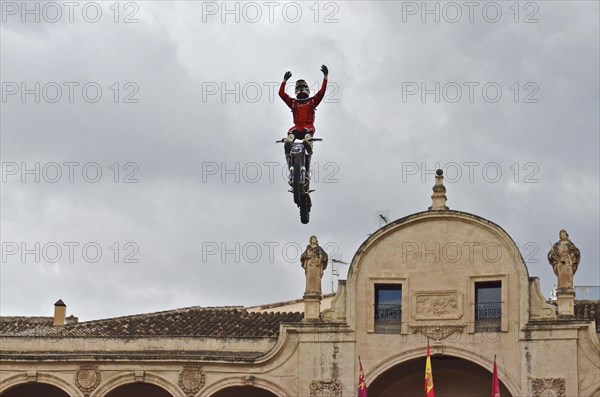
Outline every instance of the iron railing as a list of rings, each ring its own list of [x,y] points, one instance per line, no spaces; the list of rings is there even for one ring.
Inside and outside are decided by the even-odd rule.
[[[375,333],[384,334],[401,334],[401,323],[402,309],[400,304],[375,304]]]
[[[489,302],[485,303],[477,303],[475,313],[475,332],[499,332],[501,329],[501,323],[502,309],[501,311],[502,302]]]

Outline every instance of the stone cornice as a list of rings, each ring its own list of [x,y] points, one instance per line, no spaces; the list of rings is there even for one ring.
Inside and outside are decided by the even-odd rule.
[[[105,351],[58,352],[56,351],[41,351],[34,353],[30,351],[15,351],[11,352],[3,351],[0,355],[0,362],[51,362],[55,361],[68,362],[76,362],[87,361],[100,362],[105,361],[116,362],[121,361],[126,362],[155,361],[168,361],[195,362],[199,361],[222,362],[233,363],[237,362],[245,364],[254,362],[265,354],[265,352],[234,352],[212,351],[143,351],[139,352],[121,351],[113,351],[109,353]]]

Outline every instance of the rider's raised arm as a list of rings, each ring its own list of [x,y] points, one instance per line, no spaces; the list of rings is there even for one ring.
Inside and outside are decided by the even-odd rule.
[[[322,84],[320,89],[314,97],[314,107],[317,107],[320,103],[324,97],[326,90],[328,78],[328,68],[324,65],[322,65],[321,70],[322,71],[324,75]]]
[[[292,99],[285,91],[286,82],[284,80],[281,84],[279,91],[279,95],[282,100],[286,103],[288,107],[292,108]]]
[[[285,73],[283,82],[281,83],[279,91],[279,95],[282,100],[286,103],[288,107],[292,108],[292,105],[293,101],[291,97],[289,97],[285,91],[285,87],[288,79],[293,75],[289,71]]]
[[[326,91],[327,81],[328,81],[327,76],[324,76],[324,78],[320,89],[314,97],[314,106],[317,107],[320,103],[324,97]]]

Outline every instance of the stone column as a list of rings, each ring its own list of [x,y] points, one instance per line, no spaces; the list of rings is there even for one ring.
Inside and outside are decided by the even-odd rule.
[[[572,290],[563,291],[557,292],[558,314],[559,316],[570,317],[574,317],[574,308],[575,292]]]
[[[304,301],[304,317],[303,321],[308,321],[306,322],[315,321],[321,321],[320,314],[320,310],[321,294],[315,293],[305,293],[303,297]]]

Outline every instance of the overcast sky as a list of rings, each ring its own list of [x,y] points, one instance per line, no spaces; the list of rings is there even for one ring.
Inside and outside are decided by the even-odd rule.
[[[136,1],[132,2],[2,2],[1,47],[2,114],[1,127],[2,184],[1,222],[2,246],[0,309],[1,315],[51,315],[54,301],[63,299],[70,313],[87,320],[191,306],[255,305],[302,297],[305,278],[298,257],[313,233],[331,256],[349,263],[360,244],[381,225],[377,213],[384,212],[391,221],[428,208],[436,167],[445,169],[448,207],[481,216],[503,227],[520,246],[531,276],[540,276],[543,294],[548,297],[556,279],[545,256],[563,227],[583,254],[575,285],[599,285],[599,7],[596,1],[471,2],[404,2],[397,1],[267,2]],[[293,95],[292,81],[304,77],[314,93],[322,82],[321,63],[330,69],[328,92],[317,112],[317,135],[325,140],[315,145],[311,222],[303,226],[283,176],[283,147],[275,143],[291,125],[291,113],[275,93],[286,69],[293,73],[287,93]],[[328,269],[323,281],[324,292],[330,292],[332,276]],[[349,266],[339,265],[342,279]]]

